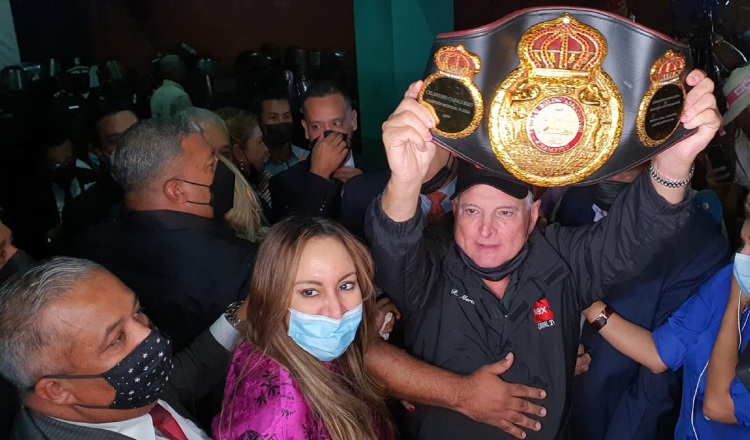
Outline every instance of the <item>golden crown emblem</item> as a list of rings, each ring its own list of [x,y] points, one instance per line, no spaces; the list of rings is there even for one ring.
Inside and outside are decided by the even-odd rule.
[[[534,71],[568,71],[568,74],[585,74],[598,68],[602,63],[607,51],[606,42],[601,33],[593,28],[578,21],[569,14],[564,14],[556,19],[533,26],[524,35],[518,47],[519,58],[526,61]]]
[[[467,51],[462,44],[455,47],[447,46],[440,49],[435,53],[434,58],[435,63],[439,71],[446,75],[461,77],[472,77],[480,71],[480,61],[479,57]]]
[[[686,69],[686,61],[685,56],[669,50],[665,55],[658,60],[652,67],[650,74],[651,80],[656,83],[665,83],[678,80],[681,74]]]

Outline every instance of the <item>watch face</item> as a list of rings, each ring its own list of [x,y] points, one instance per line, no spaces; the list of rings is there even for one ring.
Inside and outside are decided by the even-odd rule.
[[[605,326],[607,322],[607,317],[601,316],[596,319],[596,320],[592,322],[592,325],[598,330]]]

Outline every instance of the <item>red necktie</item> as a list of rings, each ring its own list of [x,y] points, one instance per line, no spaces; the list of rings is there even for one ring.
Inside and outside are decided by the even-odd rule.
[[[176,420],[164,407],[157,403],[152,409],[149,414],[151,415],[154,426],[161,434],[171,440],[188,440],[186,436]]]
[[[445,214],[445,210],[442,208],[441,203],[446,197],[446,194],[439,191],[436,191],[426,195],[426,196],[430,201],[430,209],[428,215],[428,224],[432,225],[440,221]]]

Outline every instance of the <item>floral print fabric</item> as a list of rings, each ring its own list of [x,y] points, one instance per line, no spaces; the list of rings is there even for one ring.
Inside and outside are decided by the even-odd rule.
[[[212,425],[213,437],[217,440],[325,440],[331,439],[324,425],[313,416],[299,388],[286,369],[270,358],[260,355],[252,345],[244,341],[234,353],[229,370],[225,390],[223,410],[215,418]],[[330,369],[333,365],[326,364]]]

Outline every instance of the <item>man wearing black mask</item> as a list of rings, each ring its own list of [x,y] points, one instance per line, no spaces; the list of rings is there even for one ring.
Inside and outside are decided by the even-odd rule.
[[[124,202],[126,210],[118,216],[92,227],[75,242],[70,253],[102,264],[135,291],[152,319],[173,341],[175,348],[179,350],[209,326],[229,304],[246,296],[257,247],[250,242],[235,237],[233,231],[222,221],[224,214],[233,207],[235,175],[219,160],[197,125],[188,122],[183,116],[139,122],[124,133],[117,143],[114,172],[125,193]]]
[[[229,354],[239,334],[222,315],[182,351],[174,354],[171,341],[145,315],[135,294],[104,268],[87,260],[58,257],[30,268],[0,288],[0,355],[2,376],[14,385],[21,395],[24,404],[15,421],[11,438],[15,440],[69,438],[103,439],[210,439],[196,424],[188,411],[195,402],[214,387],[222,385]],[[235,318],[244,318],[245,312],[240,307]]]
[[[656,375],[620,353],[608,343],[591,326],[584,326],[581,341],[592,360],[586,373],[576,377],[573,388],[573,408],[570,426],[571,438],[590,440],[660,439],[672,437],[679,410],[680,385],[677,374],[670,371]],[[641,271],[635,279],[611,287],[607,293],[606,301],[609,306],[630,321],[650,330],[659,326],[712,275],[727,263],[729,247],[718,226],[713,223],[705,212],[697,212],[689,218],[687,225],[651,260],[647,270]],[[554,220],[565,226],[578,226],[597,222],[606,217],[616,199],[644,169],[646,165],[640,165],[614,176],[605,182],[590,186],[569,188],[560,199]]]
[[[269,157],[264,168],[270,175],[274,175],[290,168],[308,157],[309,151],[294,145],[293,142],[295,130],[289,101],[284,90],[270,90],[260,97],[256,111],[259,117],[261,130],[263,134],[263,140],[269,151]]]
[[[292,213],[317,215],[337,219],[342,193],[342,187],[349,179],[364,174],[355,162],[351,146],[353,133],[358,129],[357,112],[353,108],[349,96],[341,87],[329,81],[321,81],[312,85],[308,90],[302,102],[303,116],[302,124],[306,138],[310,141],[311,153],[307,159],[272,177],[269,186],[273,203],[273,213],[276,221]]]

